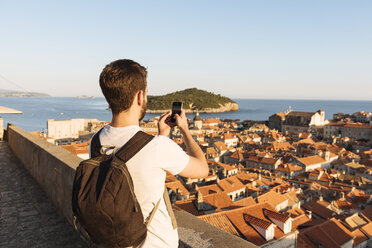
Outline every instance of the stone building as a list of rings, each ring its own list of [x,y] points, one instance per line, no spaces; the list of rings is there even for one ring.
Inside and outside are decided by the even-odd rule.
[[[323,134],[325,138],[330,138],[334,136],[347,137],[366,140],[368,141],[372,141],[372,125],[365,124],[359,123],[329,123],[324,126],[324,134]]]
[[[282,126],[286,116],[286,114],[287,113],[279,112],[272,115],[269,117],[269,121],[268,125],[270,129],[275,129],[281,132],[282,130]]]
[[[283,123],[282,127],[282,131],[285,132],[308,132],[310,127],[315,126],[324,126],[326,123],[325,118],[325,114],[323,110],[319,110],[316,112],[302,112],[292,111],[287,114]]]
[[[63,120],[59,120],[49,119],[47,122],[47,135],[48,139],[53,139],[53,140],[69,138],[79,138],[79,132],[88,130],[88,124],[92,122],[99,122],[99,120],[95,119],[77,119]]]
[[[197,112],[193,120],[194,126],[196,128],[200,130],[201,129],[203,125],[203,121],[198,112]]]

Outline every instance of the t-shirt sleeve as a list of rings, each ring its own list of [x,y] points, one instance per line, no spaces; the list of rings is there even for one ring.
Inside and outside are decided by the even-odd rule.
[[[156,158],[158,166],[163,169],[175,175],[181,172],[185,168],[189,161],[189,157],[183,149],[172,140],[167,137],[159,135],[155,137],[158,141]]]

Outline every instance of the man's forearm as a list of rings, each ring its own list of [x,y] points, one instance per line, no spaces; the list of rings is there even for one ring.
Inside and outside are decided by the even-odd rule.
[[[189,130],[182,132],[184,141],[185,141],[187,151],[189,155],[194,157],[198,159],[205,160],[205,157],[203,152],[197,143],[192,137],[189,131]]]

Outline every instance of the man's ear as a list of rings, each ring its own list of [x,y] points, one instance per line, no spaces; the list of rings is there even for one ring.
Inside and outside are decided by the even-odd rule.
[[[144,97],[144,93],[141,89],[140,91],[138,91],[136,96],[137,102],[138,105],[141,106],[142,106],[145,100],[144,98],[145,96]]]

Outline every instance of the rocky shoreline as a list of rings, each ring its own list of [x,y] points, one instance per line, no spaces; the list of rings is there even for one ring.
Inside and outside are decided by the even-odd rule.
[[[230,112],[239,111],[239,107],[237,103],[228,103],[224,105],[223,106],[222,104],[220,108],[207,108],[199,110],[185,109],[186,113],[197,113],[195,112],[204,113],[217,113]],[[146,113],[164,113],[170,111],[171,111],[171,109],[155,110],[153,110],[147,109]]]

